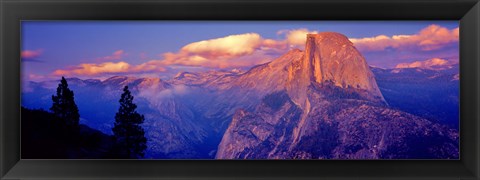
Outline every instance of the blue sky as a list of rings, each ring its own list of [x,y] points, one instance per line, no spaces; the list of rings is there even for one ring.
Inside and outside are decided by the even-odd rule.
[[[453,32],[459,26],[457,21],[23,21],[22,26],[22,62],[24,76],[31,76],[30,80],[50,78],[55,70],[65,70],[82,69],[80,65],[85,63],[101,67],[123,62],[128,66],[129,71],[110,72],[94,74],[68,74],[92,78],[121,73],[131,73],[134,68],[136,73],[151,74],[173,73],[169,66],[184,67],[188,69],[191,65],[184,59],[180,50],[187,45],[196,42],[243,34],[252,33],[259,35],[262,40],[271,39],[279,42],[287,40],[289,31],[303,29],[313,32],[333,31],[341,33],[350,38],[359,40],[359,49],[366,58],[370,65],[390,68],[399,63],[411,62],[431,58],[449,58],[458,59],[458,41],[439,39],[434,46],[429,46],[421,51],[416,48],[403,48],[403,44],[391,41],[387,46],[380,49],[371,50],[370,43],[359,39],[376,37],[382,35],[390,37],[397,35],[414,35],[431,25],[435,25]],[[132,67],[155,60],[161,62],[167,52],[177,54],[170,64],[162,63],[163,68],[154,70],[143,71],[139,68]],[[252,63],[236,63],[228,68],[240,67],[245,68],[261,61],[248,60]],[[209,64],[208,65],[198,64],[192,66],[206,69],[217,69],[226,67]],[[263,58],[258,54],[268,54],[257,52],[247,52],[240,55]],[[247,58],[234,55],[235,61],[239,58]],[[290,44],[284,51],[296,45]],[[193,57],[193,52],[189,52],[189,58]],[[283,50],[276,50],[279,56]],[[227,62],[232,59],[220,59]],[[436,47],[439,42],[442,47]],[[118,56],[113,57],[116,51]],[[417,39],[411,37],[412,41]],[[428,42],[424,40],[419,42]]]

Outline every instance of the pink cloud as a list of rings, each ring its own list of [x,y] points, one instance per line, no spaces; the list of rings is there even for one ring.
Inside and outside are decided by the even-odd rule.
[[[131,65],[125,62],[116,62],[118,63],[110,62],[104,62],[106,63],[97,64],[89,63],[81,64],[77,66],[66,69],[55,70],[53,74],[58,76],[62,75],[66,76],[67,75],[96,75],[106,73],[112,73],[127,72]]]
[[[285,39],[284,43],[285,43],[293,47],[295,46],[303,48],[305,44],[307,34],[315,34],[319,32],[317,31],[311,31],[307,29],[303,28],[302,29],[284,30],[278,31],[277,34],[280,35],[284,34],[285,35]]]
[[[70,76],[74,75],[79,76],[94,76],[108,74],[128,73],[145,72],[153,72],[151,71],[160,72],[165,71],[165,68],[157,66],[152,65],[148,63],[146,63],[134,66],[126,62],[120,61],[122,62],[107,62],[98,64],[90,63],[81,64],[76,66],[64,69],[59,69],[54,71],[52,75],[59,76]]]
[[[21,58],[30,59],[36,58],[40,56],[43,52],[43,50],[42,49],[39,49],[35,50],[25,50],[21,51]]]
[[[43,75],[36,74],[30,73],[29,75],[28,73],[27,79],[31,81],[35,81],[39,82],[37,81],[42,81],[46,79],[47,79],[47,77]]]
[[[262,41],[260,35],[255,33],[248,33],[244,34],[232,35],[220,38],[202,41],[191,43],[181,48],[181,52],[185,52],[209,57],[214,57],[212,58],[219,57],[238,56],[245,55],[253,53],[254,50],[260,46]]]
[[[448,60],[440,58],[432,58],[422,61],[417,61],[409,63],[400,63],[395,66],[395,68],[416,68],[433,69],[437,69],[442,67],[445,66],[454,64],[456,62],[452,61],[452,62]]]
[[[264,39],[262,43],[261,49],[268,49],[281,50],[285,50],[287,48],[287,44],[286,41],[282,41],[271,39]]]
[[[165,66],[172,65],[195,66],[218,68],[226,68],[250,66],[265,62],[265,59],[272,59],[271,55],[267,55],[270,53],[275,53],[283,50],[287,46],[284,42],[271,39],[265,39],[256,33],[247,33],[243,34],[232,35],[219,38],[195,42],[188,44],[183,47],[176,53],[169,52],[162,54],[163,58],[162,60],[153,60],[148,63]]]
[[[164,53],[162,60],[156,60],[155,64],[165,66],[172,65],[195,66],[217,68],[232,68],[256,65],[275,58],[275,57],[284,53],[291,48],[303,48],[305,44],[306,35],[312,33],[318,33],[318,31],[303,29],[294,29],[290,30],[281,30],[276,33],[284,36],[280,39],[268,39],[262,38],[258,33],[249,33],[229,36],[191,43],[185,46],[177,53],[170,52]],[[371,37],[356,39],[350,39],[358,49],[365,51],[383,51],[388,48],[394,48],[402,50],[418,50],[426,52],[443,48],[458,42],[459,32],[459,28],[449,29],[436,25],[430,25],[419,31],[418,33],[409,35],[395,35],[391,36],[381,35],[375,37]]]
[[[164,55],[165,59],[163,60],[153,60],[147,63],[155,64],[157,66],[180,65],[187,66],[205,67],[214,68],[229,68],[246,67],[264,63],[268,62],[274,59],[274,56],[267,54],[267,51],[257,50],[248,55],[243,56],[239,56],[228,58],[224,58],[208,59],[202,56],[196,55],[184,56],[181,54],[167,53]]]
[[[127,55],[124,50],[118,50],[114,52],[111,55],[98,58],[96,59],[102,61],[107,61],[120,60]]]
[[[418,49],[422,51],[428,51],[441,49],[454,43],[458,43],[459,39],[459,28],[455,28],[450,30],[444,27],[436,25],[431,25],[419,31],[417,34],[407,35],[395,35],[391,36],[381,35],[373,37],[361,38],[352,38],[350,39],[359,50],[364,51],[382,51],[388,48],[392,48],[404,50],[407,49]]]
[[[108,73],[126,73],[165,72],[167,66],[172,65],[217,68],[233,68],[250,66],[265,63],[270,61],[288,50],[287,47],[300,45],[300,41],[305,42],[306,34],[317,32],[304,29],[298,30],[286,30],[278,33],[285,34],[285,40],[266,39],[255,33],[249,33],[232,35],[190,43],[184,46],[177,52],[168,52],[161,55],[162,59],[148,61],[144,63],[136,65],[132,65],[125,62],[108,62],[97,64],[81,64],[71,68],[55,70],[54,75],[78,75],[93,76]],[[103,57],[98,59],[105,60],[120,60],[126,53],[122,50],[118,50],[110,56]],[[140,53],[140,59],[145,58],[146,53]]]
[[[182,47],[176,52],[169,52],[161,54],[159,59],[153,59],[141,64],[133,65],[123,61],[118,62],[114,60],[120,60],[127,54],[122,50],[118,50],[108,56],[97,58],[108,62],[100,63],[87,63],[68,68],[56,70],[53,75],[71,75],[94,76],[116,73],[148,73],[165,72],[167,67],[171,65],[214,68],[231,68],[246,67],[264,63],[271,61],[292,48],[303,48],[307,34],[319,32],[306,29],[294,29],[292,30],[282,30],[277,32],[277,34],[283,36],[279,39],[267,39],[262,37],[256,33],[246,33],[233,35],[189,43]],[[359,50],[366,51],[382,51],[388,48],[405,49],[410,50],[411,48],[418,49],[425,51],[440,49],[458,41],[458,28],[449,30],[449,29],[436,25],[431,25],[414,34],[410,35],[396,35],[390,36],[382,35],[357,39],[353,38],[351,40]],[[146,53],[142,52],[139,56],[140,59],[146,60]],[[433,56],[436,57],[445,57],[443,56]]]

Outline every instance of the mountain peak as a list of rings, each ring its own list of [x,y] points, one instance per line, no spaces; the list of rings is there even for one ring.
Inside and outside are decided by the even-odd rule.
[[[189,72],[181,71],[179,72],[175,75],[174,79],[179,79],[187,77],[199,76],[197,74]]]
[[[423,61],[417,61],[410,63],[401,63],[396,65],[395,67],[396,69],[415,68],[425,69],[440,70],[451,68],[455,63],[456,62],[452,62],[445,59],[437,58],[433,58]]]
[[[101,82],[104,84],[117,86],[118,85],[124,86],[127,85],[137,79],[138,78],[133,77],[123,76],[113,76]]]
[[[122,79],[126,79],[129,77],[125,76],[121,76],[118,75],[114,76],[113,76],[105,80],[105,81],[114,80]]]
[[[335,32],[321,32],[317,34],[307,34],[307,41],[310,39],[314,39],[320,42],[324,42],[331,41],[341,44],[344,44],[353,45],[353,43],[349,41],[348,37],[345,36],[345,35]]]
[[[327,82],[342,88],[348,88],[359,89],[368,92],[368,99],[384,102],[383,97],[376,83],[374,76],[369,67],[365,59],[349,40],[346,36],[339,33],[331,32],[324,32],[316,34],[307,34],[304,55],[302,59],[298,62],[294,62],[289,69],[289,74],[288,78],[287,89],[294,102],[304,108],[307,99],[306,92],[309,86],[313,83],[317,83],[321,84]]]

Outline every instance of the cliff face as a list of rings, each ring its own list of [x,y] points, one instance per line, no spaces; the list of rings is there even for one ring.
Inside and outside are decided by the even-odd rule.
[[[363,57],[345,36],[337,33],[307,34],[305,51],[301,55],[297,54],[287,66],[287,74],[284,88],[267,94],[261,98],[261,102],[252,110],[241,109],[237,110],[218,148],[216,158],[221,159],[366,159],[427,158],[458,158],[458,133],[455,131],[410,114],[389,108],[386,103],[378,87],[373,74]]]
[[[356,49],[346,36],[338,33],[330,32],[324,32],[317,34],[308,34],[306,38],[306,44],[303,59],[297,62],[293,62],[289,69],[288,74],[289,74],[286,87],[293,101],[303,108],[307,107],[306,90],[313,83],[332,83],[336,86],[343,88],[348,88],[357,89],[368,93],[361,93],[363,98],[373,101],[386,103],[376,83],[375,78],[364,58]]]
[[[303,111],[284,95],[280,92],[268,95],[272,97],[264,99],[254,112],[249,112],[242,110],[237,111],[219,146],[216,159],[415,159],[458,158],[458,132],[411,114],[383,106],[378,106],[362,100],[342,99],[325,99],[321,94],[310,88],[308,97],[311,98],[312,108],[308,115],[302,115]],[[273,98],[276,102],[272,103]]]

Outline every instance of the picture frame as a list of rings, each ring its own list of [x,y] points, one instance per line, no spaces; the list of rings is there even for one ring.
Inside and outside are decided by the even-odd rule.
[[[342,0],[335,1],[293,0],[276,1],[272,0],[247,0],[243,1],[231,0],[182,0],[178,1],[158,0],[62,0],[0,0],[1,21],[0,36],[1,41],[0,56],[0,175],[1,179],[120,179],[172,179],[334,179],[480,179],[480,173],[480,81],[479,77],[480,61],[480,4],[478,0],[396,0],[384,1],[378,0],[360,1]],[[460,109],[460,156],[460,160],[24,160],[20,159],[20,24],[22,20],[443,20],[460,20],[460,26]]]

